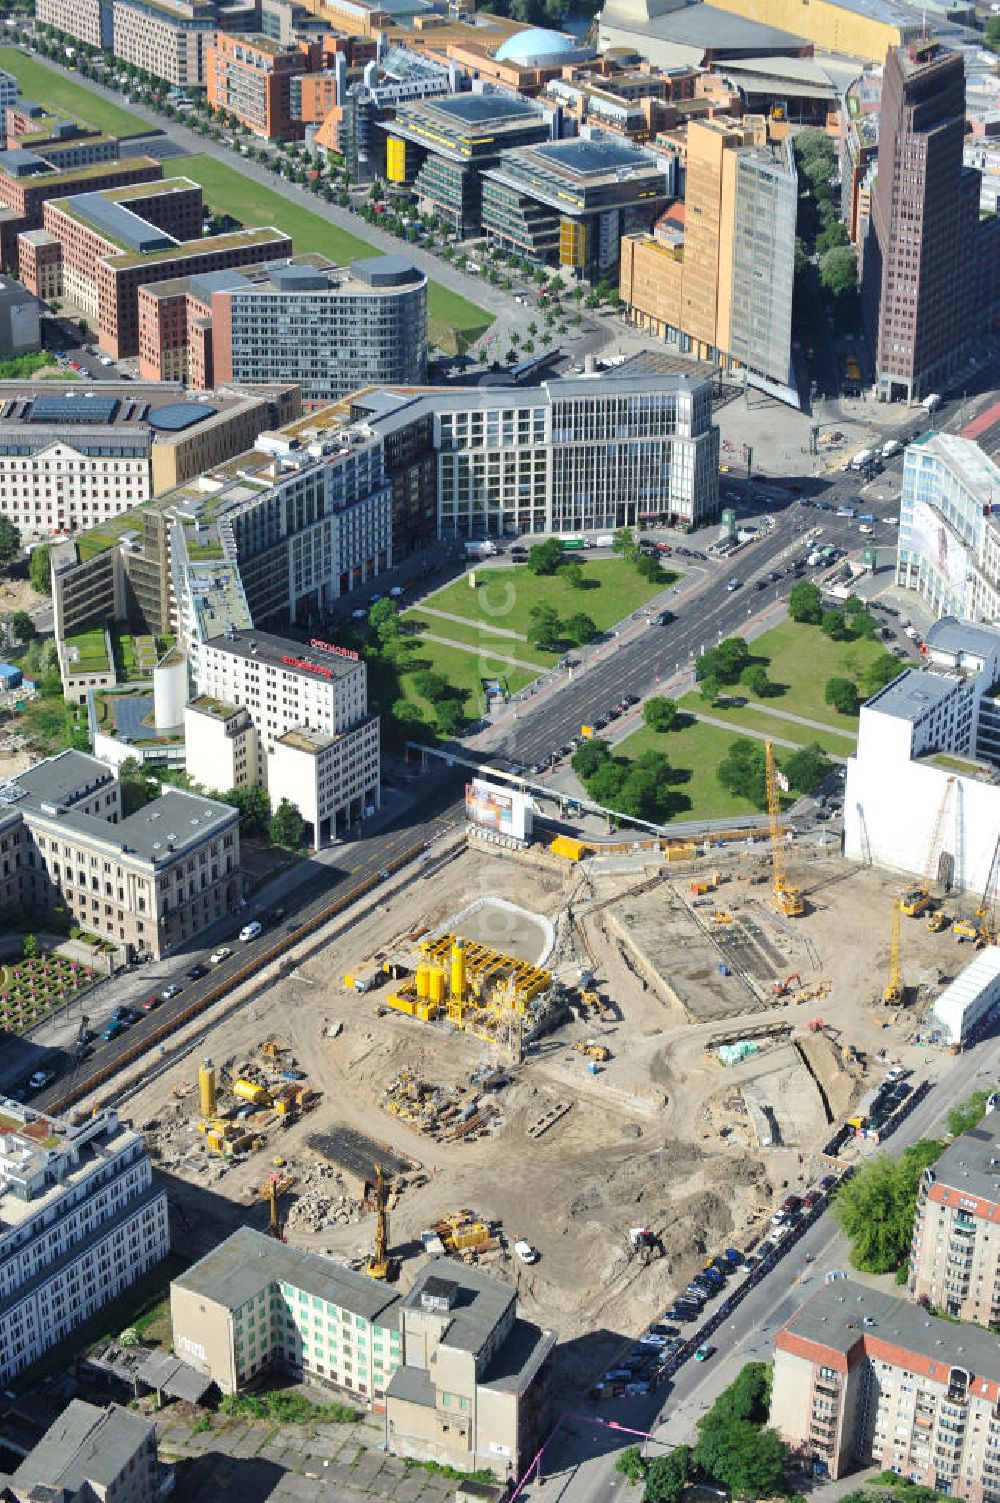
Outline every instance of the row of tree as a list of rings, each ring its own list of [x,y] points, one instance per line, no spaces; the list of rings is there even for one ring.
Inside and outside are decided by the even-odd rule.
[[[709,1410],[697,1421],[698,1437],[695,1447],[679,1446],[664,1456],[647,1461],[636,1446],[626,1448],[617,1459],[615,1468],[631,1482],[644,1484],[644,1503],[678,1503],[688,1483],[704,1479],[727,1488],[736,1499],[756,1499],[779,1494],[790,1451],[775,1430],[767,1428],[772,1370],[765,1364],[757,1362],[746,1364],[732,1384],[722,1392]]]
[[[672,813],[671,783],[678,780],[666,757],[655,750],[647,751],[635,760],[614,756],[607,742],[600,738],[591,738],[574,753],[571,764],[592,799],[603,807],[633,818],[661,824]]]
[[[837,169],[834,144],[825,131],[818,129],[800,131],[795,139],[794,147],[802,192],[799,205],[796,269],[802,271],[808,254],[818,253],[821,286],[837,304],[851,304],[857,295],[857,261],[844,225],[840,221],[836,197]]]
[[[287,798],[283,798],[273,813],[267,790],[256,783],[246,787],[220,792],[208,791],[206,795],[239,810],[241,837],[268,840],[271,844],[294,850],[301,849],[305,833],[305,824],[299,811]],[[134,757],[128,757],[120,764],[118,772],[121,788],[124,813],[128,815],[144,807],[161,794],[161,776]],[[181,780],[184,786],[195,787],[183,774]]]

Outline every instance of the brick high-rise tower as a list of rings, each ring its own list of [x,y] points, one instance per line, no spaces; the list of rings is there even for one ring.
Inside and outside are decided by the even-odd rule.
[[[918,401],[948,379],[973,332],[979,174],[963,167],[963,141],[966,115],[963,55],[933,41],[891,49],[886,59],[882,94],[877,178],[873,192],[870,229],[864,247],[862,290],[870,337],[876,350],[876,377],[879,399]]]

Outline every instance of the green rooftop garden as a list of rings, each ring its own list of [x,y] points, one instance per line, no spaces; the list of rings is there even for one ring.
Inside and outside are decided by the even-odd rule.
[[[111,666],[108,659],[104,630],[96,628],[89,631],[79,633],[66,639],[67,661],[70,673],[85,673],[108,672]]]

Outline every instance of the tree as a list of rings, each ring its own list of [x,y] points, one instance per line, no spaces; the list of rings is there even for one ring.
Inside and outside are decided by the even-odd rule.
[[[19,531],[6,515],[0,514],[0,567],[8,565],[16,556],[21,546],[21,539]]]
[[[866,696],[873,695],[890,682],[903,670],[900,661],[891,653],[883,651],[867,669],[864,676]]]
[[[654,555],[640,552],[635,561],[636,572],[640,577],[651,583],[658,581],[663,576],[659,559]]]
[[[646,1482],[643,1503],[678,1503],[686,1485],[691,1470],[692,1452],[688,1446],[678,1446],[671,1452],[648,1463],[646,1469]]]
[[[738,738],[732,742],[726,755],[718,765],[716,775],[721,785],[734,795],[744,798],[761,810],[767,807],[765,764],[765,750],[762,743],[744,738]]]
[[[584,569],[578,560],[574,559],[560,564],[558,572],[560,577],[573,589],[582,589],[584,585]]]
[[[563,629],[565,636],[573,643],[582,646],[594,641],[599,634],[599,630],[591,617],[583,612],[577,612],[570,616],[564,624]]]
[[[654,731],[666,733],[672,730],[676,725],[679,713],[677,705],[673,700],[663,696],[654,696],[647,700],[643,707],[643,719],[645,724]]]
[[[1000,15],[991,15],[985,22],[983,41],[986,48],[995,53],[1000,53]]]
[[[119,766],[118,773],[124,813],[128,815],[140,810],[160,795],[160,784],[138,758],[131,756],[124,759]]]
[[[368,614],[368,622],[383,645],[398,638],[400,631],[399,612],[395,601],[387,598],[376,602],[370,608]]]
[[[923,1170],[935,1162],[945,1147],[943,1141],[921,1140],[905,1150],[899,1161],[879,1153],[858,1169],[852,1178],[842,1182],[835,1195],[833,1203],[834,1214],[851,1242],[851,1263],[860,1269],[876,1273],[889,1272],[899,1266],[909,1252],[918,1190]]]
[[[803,580],[794,586],[789,596],[788,609],[789,616],[793,621],[818,624],[822,616],[822,597],[819,588],[809,581]]]
[[[716,1480],[729,1488],[735,1497],[752,1499],[774,1495],[780,1488],[782,1477],[789,1458],[789,1449],[775,1430],[757,1428],[746,1420],[737,1420],[724,1427],[713,1427],[703,1430],[693,1454],[694,1462]]]
[[[645,1478],[647,1470],[647,1465],[638,1446],[633,1445],[624,1449],[617,1457],[615,1463],[615,1470],[627,1478],[630,1483],[637,1483]]]
[[[700,680],[700,693],[702,698],[707,704],[714,706],[718,701],[723,686],[718,676],[711,674]]]
[[[445,735],[455,735],[466,726],[467,720],[463,701],[453,694],[451,696],[440,701],[435,708],[435,714],[440,731]]]
[[[849,245],[849,237],[845,227],[839,220],[833,219],[818,235],[816,241],[816,249],[821,257],[834,248]]]
[[[857,687],[853,681],[844,677],[835,677],[828,679],[824,689],[824,697],[825,703],[836,709],[838,713],[846,715],[856,715],[859,709],[860,699]]]
[[[532,608],[526,634],[529,644],[537,648],[555,650],[560,640],[563,628],[560,618],[554,608],[545,604],[539,604]]]
[[[967,1101],[949,1111],[947,1119],[948,1132],[953,1136],[959,1136],[970,1131],[977,1126],[985,1115],[990,1092],[981,1090],[975,1092]]]
[[[595,802],[609,809],[616,809],[622,788],[628,775],[628,764],[623,760],[614,759],[609,755],[600,765],[587,784],[588,792]]]
[[[844,612],[838,609],[831,609],[823,612],[820,622],[820,627],[823,633],[835,640],[846,640],[851,634],[847,626]]]
[[[607,742],[603,738],[596,737],[587,740],[574,752],[571,761],[571,767],[575,774],[585,783],[594,775],[600,765],[610,757],[610,750]]]
[[[299,810],[287,797],[283,797],[268,825],[268,833],[271,843],[292,850],[297,850],[302,844],[305,831],[305,823]]]
[[[529,551],[527,565],[528,571],[538,576],[549,576],[555,573],[563,561],[564,554],[557,538],[551,538],[540,544],[534,545]]]
[[[424,698],[434,704],[448,697],[451,687],[447,679],[441,674],[428,669],[422,669],[413,674],[413,685],[416,691]]]
[[[743,669],[749,664],[750,654],[749,646],[742,637],[731,637],[723,640],[717,648],[717,672],[727,683],[736,683]]]
[[[854,250],[849,246],[841,246],[829,250],[822,257],[820,263],[820,281],[823,288],[839,301],[854,297],[857,292],[857,265]]]
[[[615,530],[612,541],[612,551],[630,562],[635,560],[639,553],[638,545],[632,529],[625,527]]]
[[[256,783],[245,787],[229,790],[215,796],[221,801],[237,809],[240,817],[240,830],[241,838],[264,838],[267,834],[271,811],[270,802],[266,790]]]
[[[25,935],[22,945],[22,952],[24,959],[29,960],[37,959],[40,953],[40,945],[36,936],[30,933]]]
[[[782,770],[791,787],[802,793],[810,793],[829,775],[833,764],[818,744],[812,743],[808,747],[799,749],[791,753],[783,760]]]
[[[771,692],[772,686],[766,668],[761,664],[752,664],[743,670],[740,676],[740,683],[758,698],[764,698]]]
[[[14,613],[10,624],[14,635],[21,643],[26,644],[35,639],[39,633],[31,616],[24,609]]]
[[[49,561],[51,545],[47,544],[40,544],[32,550],[29,561],[29,577],[32,588],[38,593],[49,595],[51,591],[51,577]]]

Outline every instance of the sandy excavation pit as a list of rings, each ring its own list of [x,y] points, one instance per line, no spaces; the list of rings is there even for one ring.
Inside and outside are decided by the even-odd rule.
[[[833,856],[809,861],[798,880],[816,893],[799,932],[766,917],[766,890],[743,879],[725,882],[718,899],[736,915],[747,911],[800,984],[784,997],[753,996],[739,977],[719,977],[720,950],[683,898],[692,872],[637,873],[605,875],[475,848],[396,894],[380,893],[378,907],[274,984],[266,1002],[233,1015],[170,1072],[144,1089],[126,1108],[138,1125],[156,1122],[147,1135],[174,1202],[190,1216],[185,1241],[197,1254],[244,1221],[266,1225],[266,1205],[251,1195],[280,1156],[293,1183],[281,1202],[290,1242],[352,1260],[370,1250],[375,1224],[358,1175],[322,1152],[325,1134],[354,1133],[393,1153],[406,1168],[395,1180],[389,1242],[404,1253],[400,1287],[407,1289],[422,1259],[420,1235],[446,1214],[467,1210],[538,1247],[542,1258],[530,1269],[493,1249],[482,1266],[518,1283],[526,1315],[570,1338],[586,1330],[636,1333],[710,1254],[758,1236],[776,1195],[813,1173],[826,1128],[866,1088],[868,1076],[840,1056],[845,1043],[871,1057],[882,1047],[897,1056],[915,1023],[905,1012],[886,1030],[873,1024],[887,1012],[872,1003],[886,964],[893,881],[877,873],[851,870]],[[364,996],[345,991],[342,978],[379,956],[414,962],[416,936],[446,927],[477,895],[502,897],[554,924],[557,945],[545,963],[565,983],[589,967],[609,1010],[568,1021],[538,1043],[505,1085],[485,1087],[498,1062],[489,1044],[441,1022],[430,1024],[386,1010],[377,990]],[[260,1057],[257,1045],[271,1035],[318,1095],[314,1106],[289,1127],[255,1116],[265,1146],[229,1166],[208,1152],[198,1130],[197,1061],[209,1053],[223,1070]],[[953,974],[964,958],[951,939],[908,921],[903,931],[904,978],[927,983]],[[422,1129],[418,1113],[389,1109],[401,1079],[456,1107],[435,1137]],[[774,1022],[785,1026],[777,1040],[730,1069],[721,1065],[714,1044]],[[645,1225],[661,1237],[665,1254],[645,1264],[631,1252],[628,1229]],[[773,1106],[780,1142],[762,1148],[754,1113]],[[669,987],[641,972],[639,948],[663,962]],[[595,1072],[575,1044],[589,1041],[611,1052]],[[544,925],[516,920],[535,960]],[[456,1123],[468,1111],[483,1121],[466,1137],[456,1137]],[[722,852],[713,865],[736,872],[740,859]],[[820,1018],[830,1027],[826,1036],[808,1030]],[[698,940],[670,949],[671,934]]]

